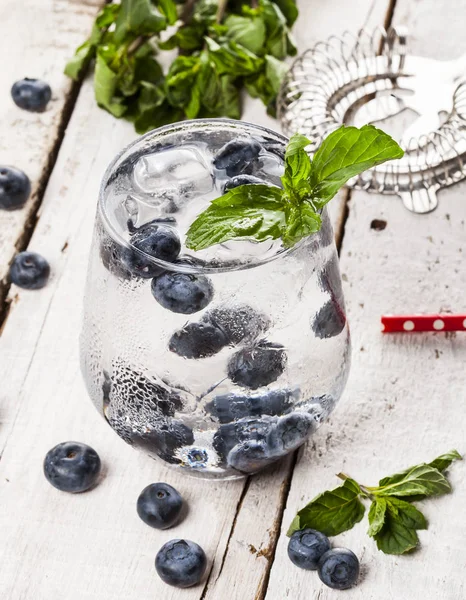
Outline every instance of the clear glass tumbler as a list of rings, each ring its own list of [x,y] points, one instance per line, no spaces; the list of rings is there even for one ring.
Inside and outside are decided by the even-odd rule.
[[[189,224],[239,176],[254,176],[270,185],[280,185],[287,139],[272,131],[247,123],[219,119],[190,121],[168,126],[146,134],[121,152],[106,170],[101,187],[89,265],[81,346],[81,366],[90,397],[109,424],[126,442],[191,474],[222,479],[253,473],[300,447],[332,410],[343,392],[350,364],[350,342],[333,231],[326,210],[322,211],[322,231],[285,250],[279,241],[254,242],[243,238],[191,253],[183,243]],[[145,237],[156,228],[165,231],[176,247],[163,256],[148,252]],[[218,159],[222,148],[233,140],[239,141],[240,152],[229,166]]]

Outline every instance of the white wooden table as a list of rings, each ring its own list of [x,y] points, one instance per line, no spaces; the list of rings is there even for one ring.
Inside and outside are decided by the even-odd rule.
[[[24,210],[0,214],[0,279],[4,278],[16,249],[29,248],[46,256],[54,270],[48,286],[39,292],[27,292],[1,282],[0,403],[0,594],[1,600],[144,600],[148,599],[225,600],[321,600],[339,598],[373,600],[463,600],[466,596],[466,462],[452,468],[453,495],[426,502],[422,508],[431,523],[428,530],[420,533],[421,549],[410,557],[383,556],[365,533],[364,523],[338,538],[335,543],[352,548],[361,559],[364,574],[359,586],[345,593],[325,589],[315,573],[298,570],[287,560],[285,531],[297,510],[318,493],[338,483],[333,474],[343,470],[370,484],[381,476],[454,448],[465,451],[466,336],[441,334],[382,337],[379,322],[381,313],[466,311],[466,182],[442,192],[438,210],[422,217],[407,212],[399,200],[360,193],[342,194],[332,207],[337,240],[341,242],[341,266],[353,338],[353,367],[345,394],[337,411],[299,455],[281,464],[270,472],[240,482],[206,483],[175,474],[125,445],[101,419],[87,398],[78,365],[78,346],[83,288],[99,181],[113,155],[136,136],[129,124],[116,120],[96,107],[89,79],[78,90],[62,73],[65,62],[88,32],[101,0],[6,0],[0,3],[0,124],[0,164],[12,164],[27,171],[33,183],[33,194]],[[413,52],[446,60],[466,52],[466,0],[299,0],[301,15],[295,30],[301,51],[333,33],[395,23],[411,28]],[[54,444],[69,439],[83,440],[97,449],[105,464],[105,479],[92,493],[66,496],[48,485],[41,470],[44,455]],[[209,558],[208,576],[200,586],[182,591],[164,585],[154,571],[154,557],[160,545],[176,536],[191,538],[204,546]],[[161,532],[146,527],[137,516],[134,502],[145,484],[164,479],[179,489],[191,505],[188,517],[177,529]],[[53,99],[44,115],[30,114],[15,108],[8,95],[12,82],[24,76],[45,78],[52,86]],[[248,103],[244,119],[276,127],[259,103]],[[388,222],[383,232],[370,228],[373,218]]]

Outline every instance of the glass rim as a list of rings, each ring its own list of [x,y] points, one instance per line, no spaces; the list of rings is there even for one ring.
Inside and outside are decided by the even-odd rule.
[[[296,251],[307,241],[306,237],[291,248],[283,248],[273,255],[248,263],[238,265],[208,266],[201,264],[193,264],[188,262],[168,262],[145,253],[130,243],[114,226],[108,216],[105,204],[105,189],[113,171],[123,156],[131,149],[143,143],[150,138],[156,139],[170,133],[175,133],[180,130],[189,129],[206,126],[224,125],[246,129],[251,128],[282,139],[284,148],[288,141],[287,137],[281,133],[260,125],[246,121],[223,118],[215,118],[211,119],[192,119],[166,125],[152,130],[140,136],[122,148],[112,160],[104,172],[99,189],[98,210],[105,230],[115,242],[124,248],[130,249],[142,257],[146,261],[166,271],[191,274],[210,274],[240,271],[255,268],[274,261]]]

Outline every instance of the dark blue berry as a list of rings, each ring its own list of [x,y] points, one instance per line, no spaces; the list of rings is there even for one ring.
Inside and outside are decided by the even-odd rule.
[[[159,529],[166,529],[171,527],[179,520],[183,503],[183,499],[177,490],[171,486],[165,483],[155,483],[146,487],[141,493],[137,501],[137,511],[139,516],[145,523],[154,528]]]
[[[230,179],[226,182],[224,186],[223,191],[225,193],[230,190],[243,185],[247,185],[258,184],[267,185],[267,182],[262,180],[257,177],[251,175],[243,174],[244,175],[239,175]]]
[[[163,581],[170,585],[181,588],[187,588],[200,583],[206,569],[207,563],[206,555],[200,546],[192,541],[180,539],[174,539],[164,544],[157,554],[155,562],[155,566],[158,574]]]
[[[213,287],[211,282],[206,276],[180,273],[166,273],[153,279],[151,286],[153,296],[161,306],[175,313],[190,314],[197,312],[205,308],[209,304],[213,297]]]
[[[262,394],[258,394],[249,396],[242,396],[231,393],[215,397],[213,401],[206,406],[206,410],[213,416],[217,418],[221,423],[228,423],[246,417],[259,417],[264,414],[273,416],[283,414],[292,407],[293,393],[289,390],[270,390]]]
[[[276,419],[267,416],[260,419],[248,418],[241,419],[235,422],[221,425],[215,434],[213,440],[213,447],[219,455],[222,461],[226,461],[230,452],[239,444],[251,441],[256,441],[265,442],[268,438],[275,425]]]
[[[47,283],[50,273],[50,267],[48,262],[39,254],[31,252],[20,252],[14,259],[10,267],[9,274],[11,282],[22,288],[33,290],[43,288]]]
[[[319,561],[323,554],[330,550],[330,540],[322,533],[312,529],[305,529],[300,531],[296,531],[291,537],[288,546],[288,555],[291,561],[298,567],[309,570],[317,570]]]
[[[286,453],[297,448],[305,442],[309,435],[315,428],[316,424],[311,415],[303,412],[293,412],[278,419],[275,433],[279,447],[282,453]]]
[[[254,347],[242,349],[232,356],[228,364],[228,376],[236,384],[253,389],[268,385],[279,378],[285,369],[287,359],[285,351],[282,345],[261,342]]]
[[[232,307],[224,306],[217,307],[211,310],[203,317],[203,321],[210,322],[223,331],[231,344],[235,345],[245,341],[251,341],[267,330],[270,326],[270,319],[265,315],[257,311],[250,306],[245,304],[240,304]]]
[[[180,421],[173,419],[160,419],[156,428],[143,434],[134,435],[133,444],[156,455],[163,460],[171,464],[178,464],[182,461],[175,455],[177,450],[183,446],[193,444],[194,440],[193,431],[187,426]]]
[[[6,166],[0,166],[0,209],[13,210],[21,208],[27,200],[31,191],[31,187],[29,179],[24,172],[14,167]]]
[[[228,340],[222,330],[209,323],[202,323],[189,323],[182,329],[174,333],[170,339],[169,344],[169,349],[179,355],[186,358],[195,359],[212,356],[217,353],[228,344]]]
[[[65,442],[57,445],[48,452],[45,458],[43,467],[45,476],[50,483],[56,488],[62,491],[76,493],[85,491],[94,486],[97,481],[101,467],[101,462],[98,455],[94,449],[84,444],[77,442]]]
[[[17,106],[25,110],[36,112],[43,112],[51,98],[52,93],[49,84],[41,80],[29,78],[25,78],[14,83],[11,90],[11,93],[13,100]]]
[[[318,574],[322,582],[330,588],[340,590],[347,589],[355,585],[359,576],[359,561],[356,555],[350,550],[342,548],[336,548],[327,551],[320,559],[318,566]]]
[[[336,304],[344,309],[344,300],[342,288],[338,257],[335,255],[330,261],[329,260],[319,274],[319,283],[322,290],[330,295],[331,298]]]
[[[264,440],[251,440],[235,446],[228,455],[228,464],[233,468],[244,473],[251,474],[269,465],[278,460],[279,456],[273,454]]]
[[[283,144],[271,142],[264,142],[263,145],[266,151],[271,153],[275,155],[283,161],[284,161],[285,158],[286,146]]]
[[[227,176],[234,177],[241,174],[250,172],[262,149],[261,144],[255,140],[251,139],[249,140],[233,140],[229,142],[219,150],[214,159],[214,165],[217,169],[226,171]]]
[[[317,337],[321,339],[331,338],[340,334],[344,329],[346,322],[346,317],[342,308],[334,301],[329,300],[318,312],[312,322],[312,329]]]

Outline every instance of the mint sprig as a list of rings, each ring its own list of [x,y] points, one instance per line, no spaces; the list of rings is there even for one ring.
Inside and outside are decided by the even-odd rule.
[[[369,524],[368,535],[376,541],[378,549],[387,554],[402,554],[416,548],[419,542],[417,530],[428,528],[424,515],[411,503],[414,501],[451,492],[451,486],[443,473],[454,460],[462,460],[461,456],[455,449],[430,462],[414,466],[399,473],[381,479],[376,487],[363,486],[344,474],[337,475],[345,482],[336,489],[327,491],[319,495],[297,513],[286,535],[290,536],[296,531],[307,528],[312,528],[330,536],[337,535],[350,529],[363,518],[365,512],[364,499],[370,499],[371,503],[368,515]]]
[[[285,172],[281,179],[283,188],[260,185],[245,185],[233,189],[220,198],[213,200],[209,208],[198,216],[188,231],[186,245],[191,249],[197,251],[218,243],[237,238],[247,238],[258,241],[281,238],[284,247],[292,247],[300,240],[318,231],[321,227],[321,210],[350,179],[366,170],[389,160],[401,158],[404,153],[397,143],[387,134],[371,125],[366,125],[361,128],[342,126],[326,138],[311,159],[306,149],[311,143],[304,135],[296,134],[289,140],[285,155]]]

